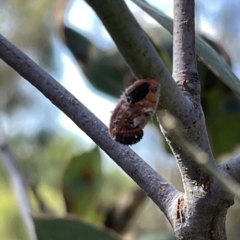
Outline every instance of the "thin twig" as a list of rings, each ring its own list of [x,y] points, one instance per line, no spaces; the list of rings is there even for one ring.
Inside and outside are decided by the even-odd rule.
[[[13,188],[19,207],[23,222],[24,222],[29,240],[37,240],[37,236],[36,236],[34,224],[33,220],[31,216],[31,207],[28,198],[24,182],[23,176],[18,168],[17,163],[2,133],[1,132],[0,141],[0,150],[1,152],[0,157],[7,171],[12,184]]]

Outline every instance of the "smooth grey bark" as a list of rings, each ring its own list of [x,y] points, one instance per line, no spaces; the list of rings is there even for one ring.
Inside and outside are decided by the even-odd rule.
[[[218,167],[220,171],[223,171],[231,176],[236,182],[240,183],[240,170],[239,172],[240,166],[240,155],[238,155],[232,158],[227,162],[218,166]]]
[[[225,223],[226,213],[226,209],[233,204],[233,199],[231,195],[223,190],[216,182],[211,175],[201,169],[194,160],[187,150],[182,148],[173,132],[162,129],[164,134],[174,154],[182,176],[184,189],[184,193],[179,200],[179,207],[173,220],[173,224],[176,236],[180,239],[226,239]],[[191,103],[192,107],[187,109],[178,120],[182,123],[182,134],[188,142],[204,151],[207,155],[208,164],[215,168],[216,164],[212,152],[207,133],[204,114],[202,110],[200,99],[200,83],[197,72],[195,49],[195,44],[194,11],[195,5],[194,0],[174,0],[174,17],[173,40],[173,77],[176,83]]]
[[[0,159],[5,167],[10,179],[16,199],[20,209],[20,212],[23,222],[25,226],[26,232],[29,240],[37,240],[37,237],[35,232],[35,228],[33,220],[31,216],[31,209],[30,202],[29,202],[26,189],[23,176],[20,171],[18,167],[17,163],[13,155],[11,150],[4,137],[2,132],[1,131],[0,140]]]

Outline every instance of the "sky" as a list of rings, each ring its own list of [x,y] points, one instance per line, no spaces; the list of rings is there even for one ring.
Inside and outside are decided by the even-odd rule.
[[[86,1],[73,0],[69,5],[66,16],[65,21],[68,24],[75,27],[79,30],[83,32],[89,38],[94,42],[94,44],[100,48],[105,49],[114,46],[110,36],[101,23],[92,9],[89,5],[84,2]],[[153,19],[138,7],[134,3],[128,0],[126,2],[131,10],[136,16],[140,17],[149,24],[157,24],[155,20]],[[158,5],[160,9],[170,16],[174,15],[173,14],[173,0],[152,0],[148,2],[154,5]],[[98,38],[95,37],[97,32]]]

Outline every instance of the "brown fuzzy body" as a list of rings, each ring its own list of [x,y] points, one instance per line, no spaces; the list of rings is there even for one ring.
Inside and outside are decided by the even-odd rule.
[[[129,145],[134,144],[141,140],[143,136],[143,129],[151,118],[155,112],[157,107],[160,93],[160,86],[155,80],[151,79],[140,79],[142,80],[137,80],[134,84],[127,88],[123,95],[122,95],[118,104],[114,110],[110,120],[110,127],[109,129],[111,137],[116,141],[120,143],[125,145]]]

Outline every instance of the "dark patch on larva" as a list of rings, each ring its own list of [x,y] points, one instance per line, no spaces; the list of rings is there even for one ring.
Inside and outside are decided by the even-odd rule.
[[[146,97],[149,92],[150,85],[148,84],[150,83],[145,82],[135,88],[131,91],[127,93],[126,94],[127,101],[131,104],[137,103],[138,102],[142,100]]]
[[[143,130],[141,130],[137,132],[130,132],[132,133],[128,132],[122,133],[120,132],[116,134],[115,141],[116,141],[124,145],[130,145],[134,144],[138,142],[142,139],[143,135]]]

